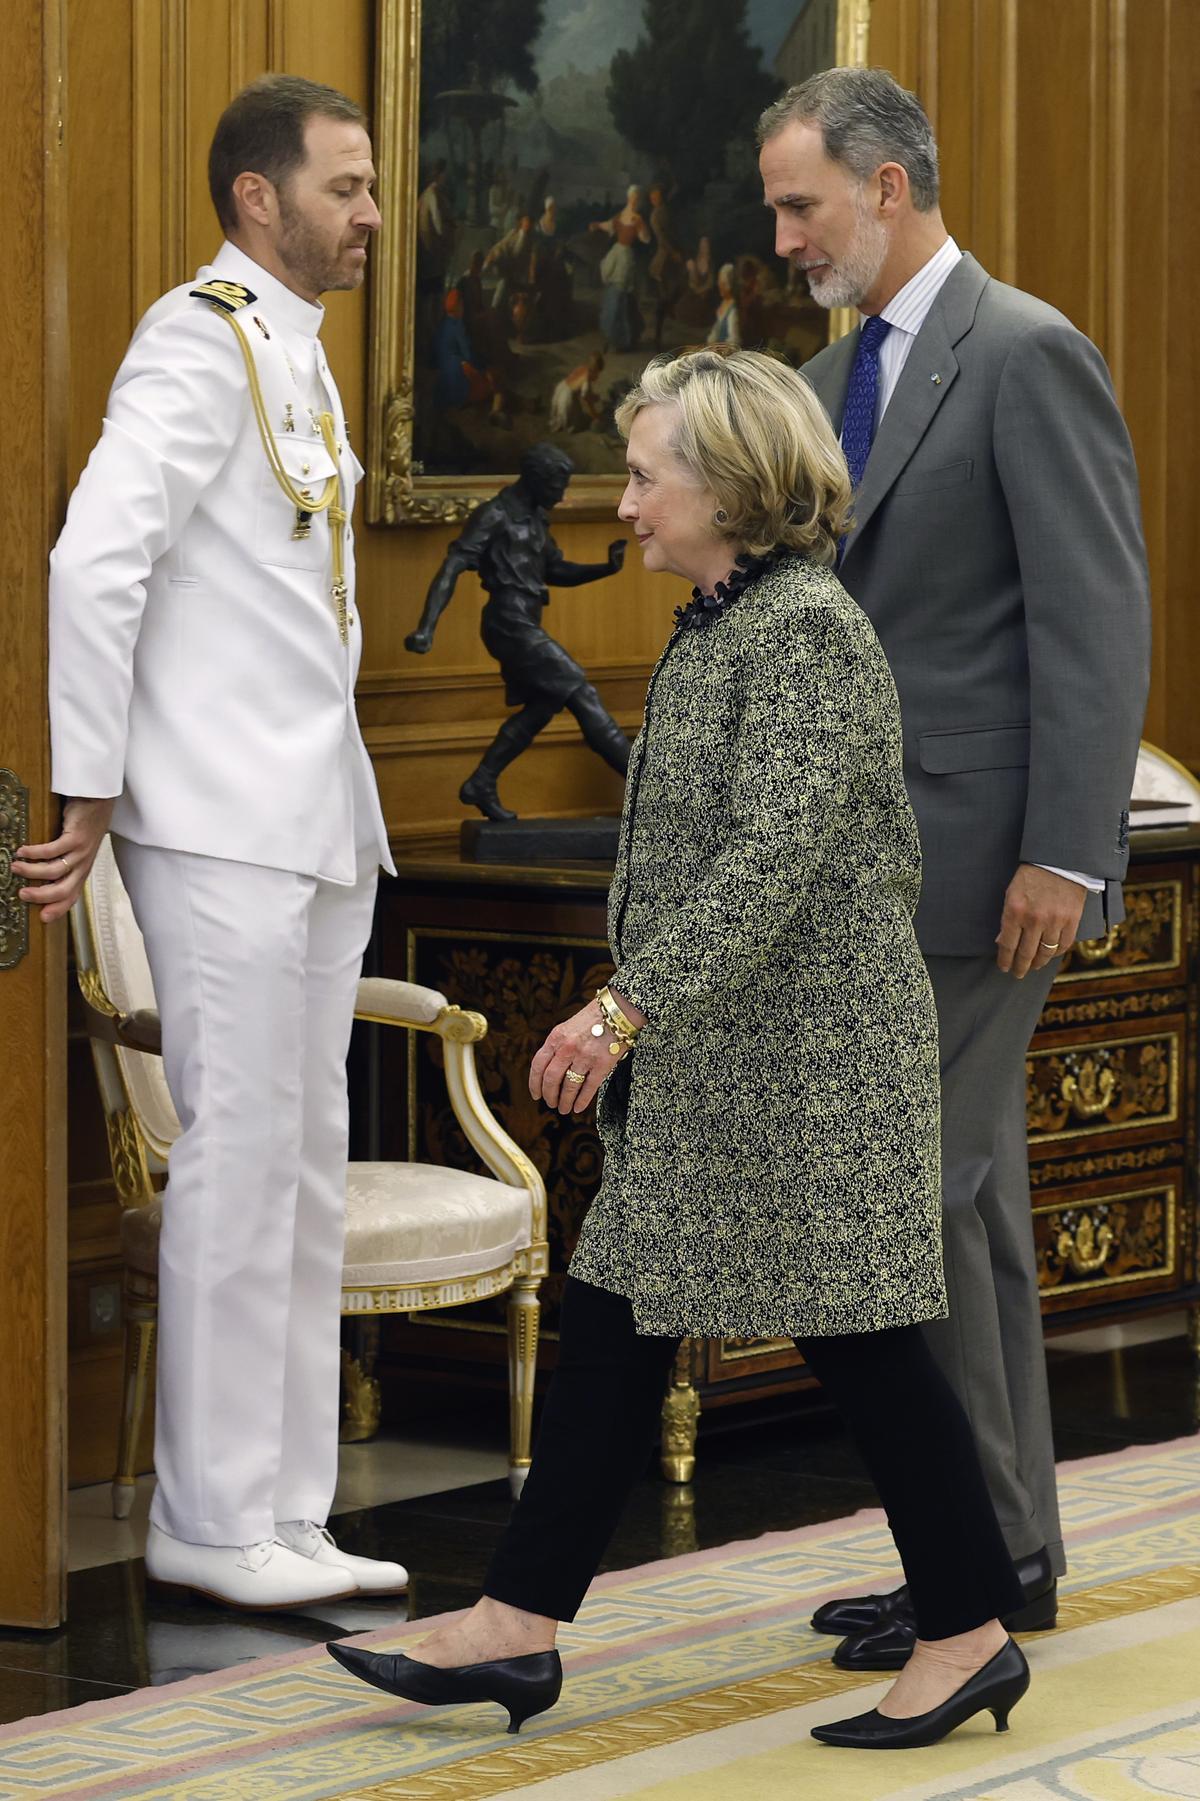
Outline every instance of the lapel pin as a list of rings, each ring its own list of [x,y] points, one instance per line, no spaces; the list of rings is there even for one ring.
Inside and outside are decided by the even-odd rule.
[[[938,386],[942,385],[942,378],[939,372],[932,372],[930,379],[933,385]]]

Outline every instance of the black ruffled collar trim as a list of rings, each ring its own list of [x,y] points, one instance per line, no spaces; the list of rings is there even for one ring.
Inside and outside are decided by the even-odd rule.
[[[780,560],[782,552],[774,551],[756,558],[744,552],[736,558],[734,568],[727,581],[718,583],[711,594],[704,593],[698,588],[693,588],[691,601],[675,610],[676,630],[708,624],[723,612]]]

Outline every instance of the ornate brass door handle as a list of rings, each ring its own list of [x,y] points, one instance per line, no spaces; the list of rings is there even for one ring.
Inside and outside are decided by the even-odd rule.
[[[1071,1056],[1066,1059],[1067,1066],[1060,1085],[1061,1097],[1073,1114],[1082,1121],[1102,1116],[1114,1102],[1119,1088],[1119,1074],[1112,1068],[1107,1051],[1100,1051],[1094,1056],[1079,1057]]]
[[[12,870],[12,856],[26,841],[28,833],[28,791],[10,769],[0,769],[0,969],[13,968],[28,952],[28,906],[19,900],[19,883]]]
[[[1094,1274],[1102,1269],[1114,1247],[1116,1234],[1107,1222],[1102,1222],[1097,1229],[1094,1217],[1090,1212],[1082,1211],[1073,1229],[1065,1227],[1060,1231],[1056,1247],[1059,1259],[1075,1275],[1082,1276]]]

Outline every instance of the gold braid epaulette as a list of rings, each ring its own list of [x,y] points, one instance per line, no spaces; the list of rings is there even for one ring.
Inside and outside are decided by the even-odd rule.
[[[212,282],[191,291],[193,297],[206,299],[234,332],[244,359],[255,417],[269,466],[277,483],[298,514],[329,513],[332,556],[332,595],[341,642],[348,643],[347,595],[344,568],[344,534],[348,516],[340,500],[341,490],[333,415],[323,410],[317,421],[326,449],[336,468],[318,498],[309,490],[296,488],[282,461],[267,412],[253,350],[234,313],[256,298],[246,289],[235,283]]]
[[[214,279],[190,291],[190,297],[206,300],[226,313],[237,312],[257,298],[250,290],[241,284],[221,279]]]

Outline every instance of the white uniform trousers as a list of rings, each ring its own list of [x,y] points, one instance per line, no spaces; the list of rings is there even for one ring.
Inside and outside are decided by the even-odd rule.
[[[278,1520],[307,1519],[324,1524],[335,1488],[338,1450],[340,1305],[348,1125],[346,1062],[358,977],[372,922],[379,852],[361,852],[355,886],[114,839],[116,858],[146,944],[161,1017],[165,1072],[182,1130],[170,1154],[160,1253],[160,1315],[155,1458],[158,1481],[150,1517],[170,1535],[190,1543],[240,1545],[272,1538]]]

